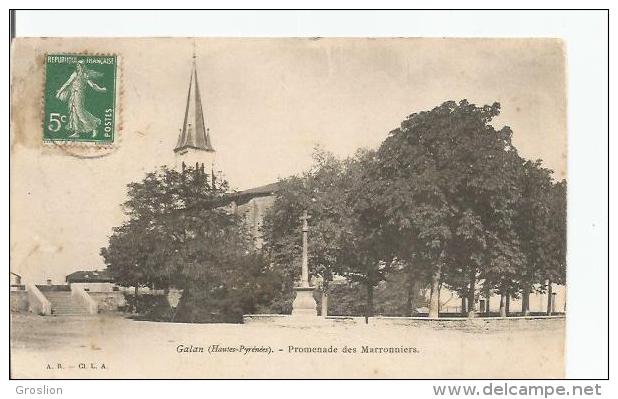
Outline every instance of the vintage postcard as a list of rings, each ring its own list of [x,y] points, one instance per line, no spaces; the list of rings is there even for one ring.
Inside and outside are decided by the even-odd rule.
[[[11,52],[10,322],[11,378],[168,378],[172,379],[257,378],[563,378],[566,299],[566,125],[565,46],[559,39],[317,38],[226,39],[222,38],[17,38]]]

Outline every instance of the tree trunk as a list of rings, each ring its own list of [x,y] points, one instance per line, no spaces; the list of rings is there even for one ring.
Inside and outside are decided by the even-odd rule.
[[[502,293],[500,299],[500,317],[505,317],[507,316],[506,311],[506,294]]]
[[[486,317],[487,316],[489,316],[490,310],[490,297],[492,296],[490,291],[488,288],[484,287],[483,288],[483,295],[485,299],[485,307],[483,310],[484,313],[487,313]]]
[[[409,281],[407,292],[407,298],[406,305],[405,316],[410,317],[412,316],[413,296],[413,284]]]
[[[439,318],[439,297],[440,285],[441,273],[442,265],[440,260],[434,271],[432,275],[431,283],[430,298],[430,304],[428,318]]]
[[[470,275],[470,281],[469,285],[467,302],[468,302],[467,316],[470,318],[476,317],[475,306],[475,301],[476,279],[476,273],[474,270]]]
[[[415,312],[416,305],[415,301],[418,290],[418,283],[417,278],[415,273],[408,272],[407,298],[405,316],[411,317]]]
[[[137,284],[134,288],[134,306],[133,313],[136,314],[137,314],[138,300],[139,291],[139,287]]]
[[[552,308],[553,296],[553,289],[551,280],[548,280],[547,299],[547,315],[551,316],[552,314],[553,306]]]
[[[367,295],[366,312],[365,321],[367,325],[369,317],[373,317],[373,285],[370,281],[367,284]]]
[[[530,301],[529,303],[530,297],[530,290],[528,286],[524,286],[522,290],[522,315],[525,316],[529,316],[530,312]]]
[[[466,315],[467,313],[466,298],[467,297],[463,296],[461,298],[461,309],[460,313],[463,315]]]
[[[508,317],[510,313],[510,306],[511,298],[510,293],[507,293],[506,297],[505,310],[506,316]]]
[[[324,290],[322,291],[321,306],[321,315],[322,317],[326,317],[328,314],[328,293]]]

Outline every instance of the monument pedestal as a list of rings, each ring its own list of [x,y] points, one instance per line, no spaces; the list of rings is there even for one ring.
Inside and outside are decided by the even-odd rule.
[[[296,296],[292,304],[292,311],[291,315],[294,317],[301,316],[310,316],[317,317],[317,304],[313,296],[314,287],[295,287]]]

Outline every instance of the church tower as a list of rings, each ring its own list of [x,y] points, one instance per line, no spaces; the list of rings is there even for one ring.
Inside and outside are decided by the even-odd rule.
[[[193,63],[186,106],[183,123],[174,152],[176,157],[176,169],[181,170],[185,167],[198,167],[210,176],[213,172],[215,153],[210,137],[209,129],[206,125],[202,106],[196,66],[196,57],[194,51],[193,58]]]

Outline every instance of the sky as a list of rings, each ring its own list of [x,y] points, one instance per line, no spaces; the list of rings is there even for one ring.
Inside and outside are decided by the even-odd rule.
[[[245,189],[273,182],[279,178],[299,173],[310,167],[313,148],[317,145],[340,156],[350,155],[360,147],[374,148],[411,113],[430,109],[445,101],[465,99],[478,105],[501,102],[502,113],[492,124],[498,128],[508,124],[514,131],[513,142],[523,157],[543,160],[543,165],[555,171],[556,179],[566,178],[566,126],[565,57],[562,42],[555,39],[219,39],[162,38],[150,39],[46,39],[17,39],[12,48],[11,200],[11,270],[22,275],[24,280],[39,283],[48,278],[59,284],[72,271],[105,268],[98,250],[106,245],[113,227],[123,223],[122,204],[126,197],[126,185],[160,166],[174,164],[174,148],[183,119],[191,69],[192,53],[195,48],[202,103],[216,154],[215,163],[235,189]],[[57,52],[116,54],[120,59],[119,90],[120,131],[114,149],[94,158],[81,158],[41,143],[42,97],[44,82],[44,54]]]

